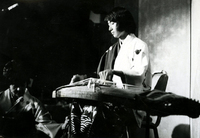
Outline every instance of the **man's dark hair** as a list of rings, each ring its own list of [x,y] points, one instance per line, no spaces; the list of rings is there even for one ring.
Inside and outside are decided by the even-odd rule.
[[[7,63],[5,65],[3,69],[3,75],[7,80],[10,84],[17,84],[21,83],[19,84],[25,83],[29,81],[29,78],[27,72],[20,62],[15,60],[12,60]]]
[[[136,25],[133,17],[131,13],[126,9],[122,7],[116,7],[108,13],[104,20],[107,21],[116,22],[118,26],[118,31],[126,31],[128,33],[135,33],[136,29]]]

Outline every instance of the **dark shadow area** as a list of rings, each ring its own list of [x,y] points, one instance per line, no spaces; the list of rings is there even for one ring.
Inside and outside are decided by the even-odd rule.
[[[171,138],[190,138],[190,125],[186,124],[180,124],[178,125],[174,128],[171,136],[173,137]]]
[[[44,101],[45,103],[45,108],[49,111],[52,116],[53,120],[54,120],[59,123],[64,123],[66,117],[70,114],[70,110],[69,105],[66,101],[62,100],[61,100],[52,99],[48,101]]]
[[[0,70],[2,70],[5,63],[12,59],[16,59],[22,61],[30,73],[30,77],[34,80],[32,88],[32,95],[43,98],[51,98],[51,94],[54,89],[62,85],[68,84],[73,74],[88,74],[96,71],[97,65],[101,56],[106,49],[111,45],[112,41],[111,36],[107,29],[107,24],[103,20],[105,13],[112,9],[114,1],[84,0],[77,0],[73,1],[65,0],[39,0],[35,1],[17,0],[4,0],[0,2]],[[96,24],[89,19],[90,11],[101,14],[101,23]],[[7,88],[7,84],[1,74],[0,77],[0,90]],[[15,4],[19,4],[12,9],[8,9]]]

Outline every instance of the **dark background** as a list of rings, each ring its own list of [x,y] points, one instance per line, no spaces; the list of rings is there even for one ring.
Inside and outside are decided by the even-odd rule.
[[[33,92],[32,94],[38,97],[42,97],[51,98],[52,91],[57,87],[68,84],[71,78],[75,74],[88,74],[95,72],[100,58],[106,49],[115,41],[110,34],[108,30],[107,23],[103,21],[106,14],[109,11],[114,7],[114,0],[39,0],[1,0],[0,5],[0,70],[2,70],[5,63],[12,59],[16,59],[22,61],[26,67],[26,69],[30,74],[34,81],[32,86]],[[94,23],[89,19],[90,11],[101,15],[101,23]],[[9,86],[5,81],[2,75],[0,75],[0,89],[3,90]],[[7,8],[15,3],[19,3],[17,7],[11,10],[7,10]]]

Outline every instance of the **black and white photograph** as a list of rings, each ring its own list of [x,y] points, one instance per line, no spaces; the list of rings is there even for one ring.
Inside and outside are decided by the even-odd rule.
[[[200,0],[195,0],[0,0],[0,138],[200,138],[200,53]]]

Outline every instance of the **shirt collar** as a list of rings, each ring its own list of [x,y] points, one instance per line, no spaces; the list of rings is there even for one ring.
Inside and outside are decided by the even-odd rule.
[[[128,34],[126,38],[123,40],[119,39],[120,46],[121,46],[126,43],[135,38],[136,36],[133,34]]]

